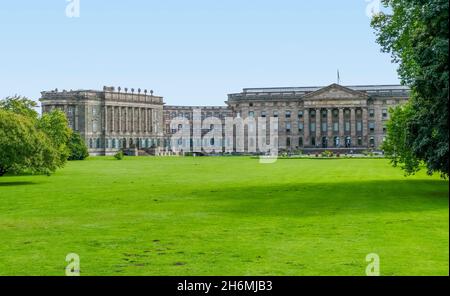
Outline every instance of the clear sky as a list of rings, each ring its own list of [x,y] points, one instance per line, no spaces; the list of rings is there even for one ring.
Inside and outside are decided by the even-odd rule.
[[[164,96],[167,104],[192,105],[208,105],[223,104],[227,94],[237,92],[246,87],[298,86],[327,85],[336,82],[336,71],[340,69],[342,84],[398,84],[397,66],[392,64],[389,55],[381,53],[366,13],[368,0],[190,0],[129,0],[125,1],[101,0],[80,0],[80,17],[66,17],[67,0],[21,0],[17,1],[1,1],[0,6],[0,97],[18,94],[38,99],[42,90],[59,89],[100,89],[105,85],[154,90],[155,94]]]

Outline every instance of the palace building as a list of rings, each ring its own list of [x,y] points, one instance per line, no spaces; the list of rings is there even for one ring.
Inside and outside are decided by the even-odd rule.
[[[410,91],[408,87],[397,85],[342,86],[335,84],[325,87],[248,88],[239,93],[229,94],[225,106],[166,106],[162,97],[152,95],[153,91],[125,89],[104,86],[103,91],[88,90],[62,91],[55,90],[42,92],[41,103],[43,112],[48,112],[55,108],[63,110],[66,114],[71,128],[82,135],[92,155],[110,155],[121,149],[135,148],[141,151],[153,150],[159,153],[171,152],[171,136],[180,129],[170,125],[172,119],[181,117],[192,123],[195,109],[201,109],[201,119],[213,117],[218,118],[224,126],[226,117],[256,118],[278,117],[278,146],[280,151],[294,151],[298,150],[309,151],[325,149],[352,150],[378,149],[384,140],[386,132],[386,123],[389,118],[389,109],[407,102]],[[223,142],[216,153],[225,152]],[[212,128],[202,127],[202,136]]]

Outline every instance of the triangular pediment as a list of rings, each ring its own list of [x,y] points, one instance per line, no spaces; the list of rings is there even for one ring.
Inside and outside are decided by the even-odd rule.
[[[313,92],[306,94],[302,99],[313,100],[317,100],[326,99],[328,100],[333,99],[337,100],[342,99],[350,100],[353,99],[357,100],[369,98],[367,97],[369,96],[365,93],[353,90],[349,88],[336,84],[332,84],[332,85],[325,87]]]

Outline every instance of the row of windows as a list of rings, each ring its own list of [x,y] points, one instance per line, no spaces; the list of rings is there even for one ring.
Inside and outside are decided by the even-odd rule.
[[[332,112],[332,116],[337,118],[339,115],[339,110],[337,109],[333,109]],[[361,117],[362,115],[362,109],[356,109],[355,112],[356,117]],[[285,118],[290,118],[292,117],[292,113],[290,110],[286,110],[288,111],[285,111]],[[348,117],[352,114],[351,113],[350,109],[345,109],[344,112],[344,116]],[[323,118],[327,118],[328,114],[328,110],[322,110],[321,113]],[[303,118],[304,114],[304,110],[300,110],[297,114],[298,119],[299,118]],[[309,113],[310,117],[314,118],[316,115],[316,110],[310,110]],[[279,117],[279,113],[276,109],[272,113],[273,118],[274,117]],[[248,114],[249,117],[255,117],[255,111],[249,111]],[[261,111],[261,117],[267,117],[268,114],[267,111]],[[383,117],[387,117],[387,109],[383,109]],[[374,112],[373,108],[370,110]]]
[[[160,139],[139,139],[141,138],[135,139],[106,139],[104,144],[100,138],[95,139],[89,139],[88,143],[88,147],[91,149],[113,148],[114,149],[127,148],[133,145],[137,146],[141,148],[150,148],[154,146],[160,146]]]
[[[311,137],[310,139],[310,143],[304,143],[304,140],[301,136],[298,140],[298,147],[302,147],[305,145],[329,147],[328,138],[324,137],[322,138],[322,142],[318,144],[315,137]],[[342,139],[344,143],[341,143],[341,138],[339,137],[334,137],[333,139],[333,143],[331,143],[331,146],[333,146],[337,148],[342,147],[352,147],[353,143],[352,142],[352,138],[350,137],[346,137]],[[361,146],[363,145],[363,141],[362,137],[358,137],[356,140],[356,144],[357,146]],[[369,141],[369,145],[372,147],[376,146],[375,145],[375,138],[370,136]],[[287,148],[292,146],[292,142],[291,138],[288,137],[286,140],[286,144]]]

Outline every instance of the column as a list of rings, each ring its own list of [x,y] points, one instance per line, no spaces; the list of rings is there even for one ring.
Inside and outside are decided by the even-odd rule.
[[[143,108],[144,114],[143,123],[144,133],[147,134],[148,132],[148,127],[147,123],[148,115],[147,108]]]
[[[316,131],[315,135],[316,139],[316,146],[321,146],[321,109],[316,109],[316,118],[315,116],[316,122]]]
[[[122,132],[122,121],[121,108],[119,105],[118,110],[118,131],[120,135]]]
[[[114,134],[115,130],[115,107],[113,106],[111,106],[111,132],[113,132]]]
[[[345,141],[344,134],[345,130],[344,123],[344,110],[343,108],[339,108],[339,129],[340,147],[345,146]]]
[[[129,129],[129,124],[128,120],[129,116],[128,111],[128,107],[126,107],[124,108],[125,116],[125,133],[128,133]]]
[[[107,112],[108,108],[105,104],[104,111],[104,129],[103,129],[105,133],[108,131],[108,121]]]
[[[327,130],[328,144],[329,146],[333,146],[333,130],[332,117],[332,113],[333,109],[332,108],[328,108],[330,109],[327,109]]]
[[[75,105],[74,114],[75,114],[74,121],[74,127],[77,132],[80,129],[78,123],[79,118],[79,114],[78,105]]]
[[[368,128],[368,110],[366,107],[362,109],[362,126],[363,134],[362,132],[363,138],[363,145],[368,147],[369,144],[368,139],[368,133],[369,135]]]
[[[133,107],[129,108],[131,109],[131,128],[130,132],[133,133],[135,132],[135,108]]]
[[[303,120],[303,124],[304,140],[303,138],[304,146],[306,147],[310,145],[310,130],[309,113],[309,109],[304,109],[303,114],[304,122]]]
[[[355,146],[356,141],[357,143],[356,134],[356,116],[355,112],[356,112],[355,108],[351,108],[350,113],[350,122],[351,136],[352,146]]]

